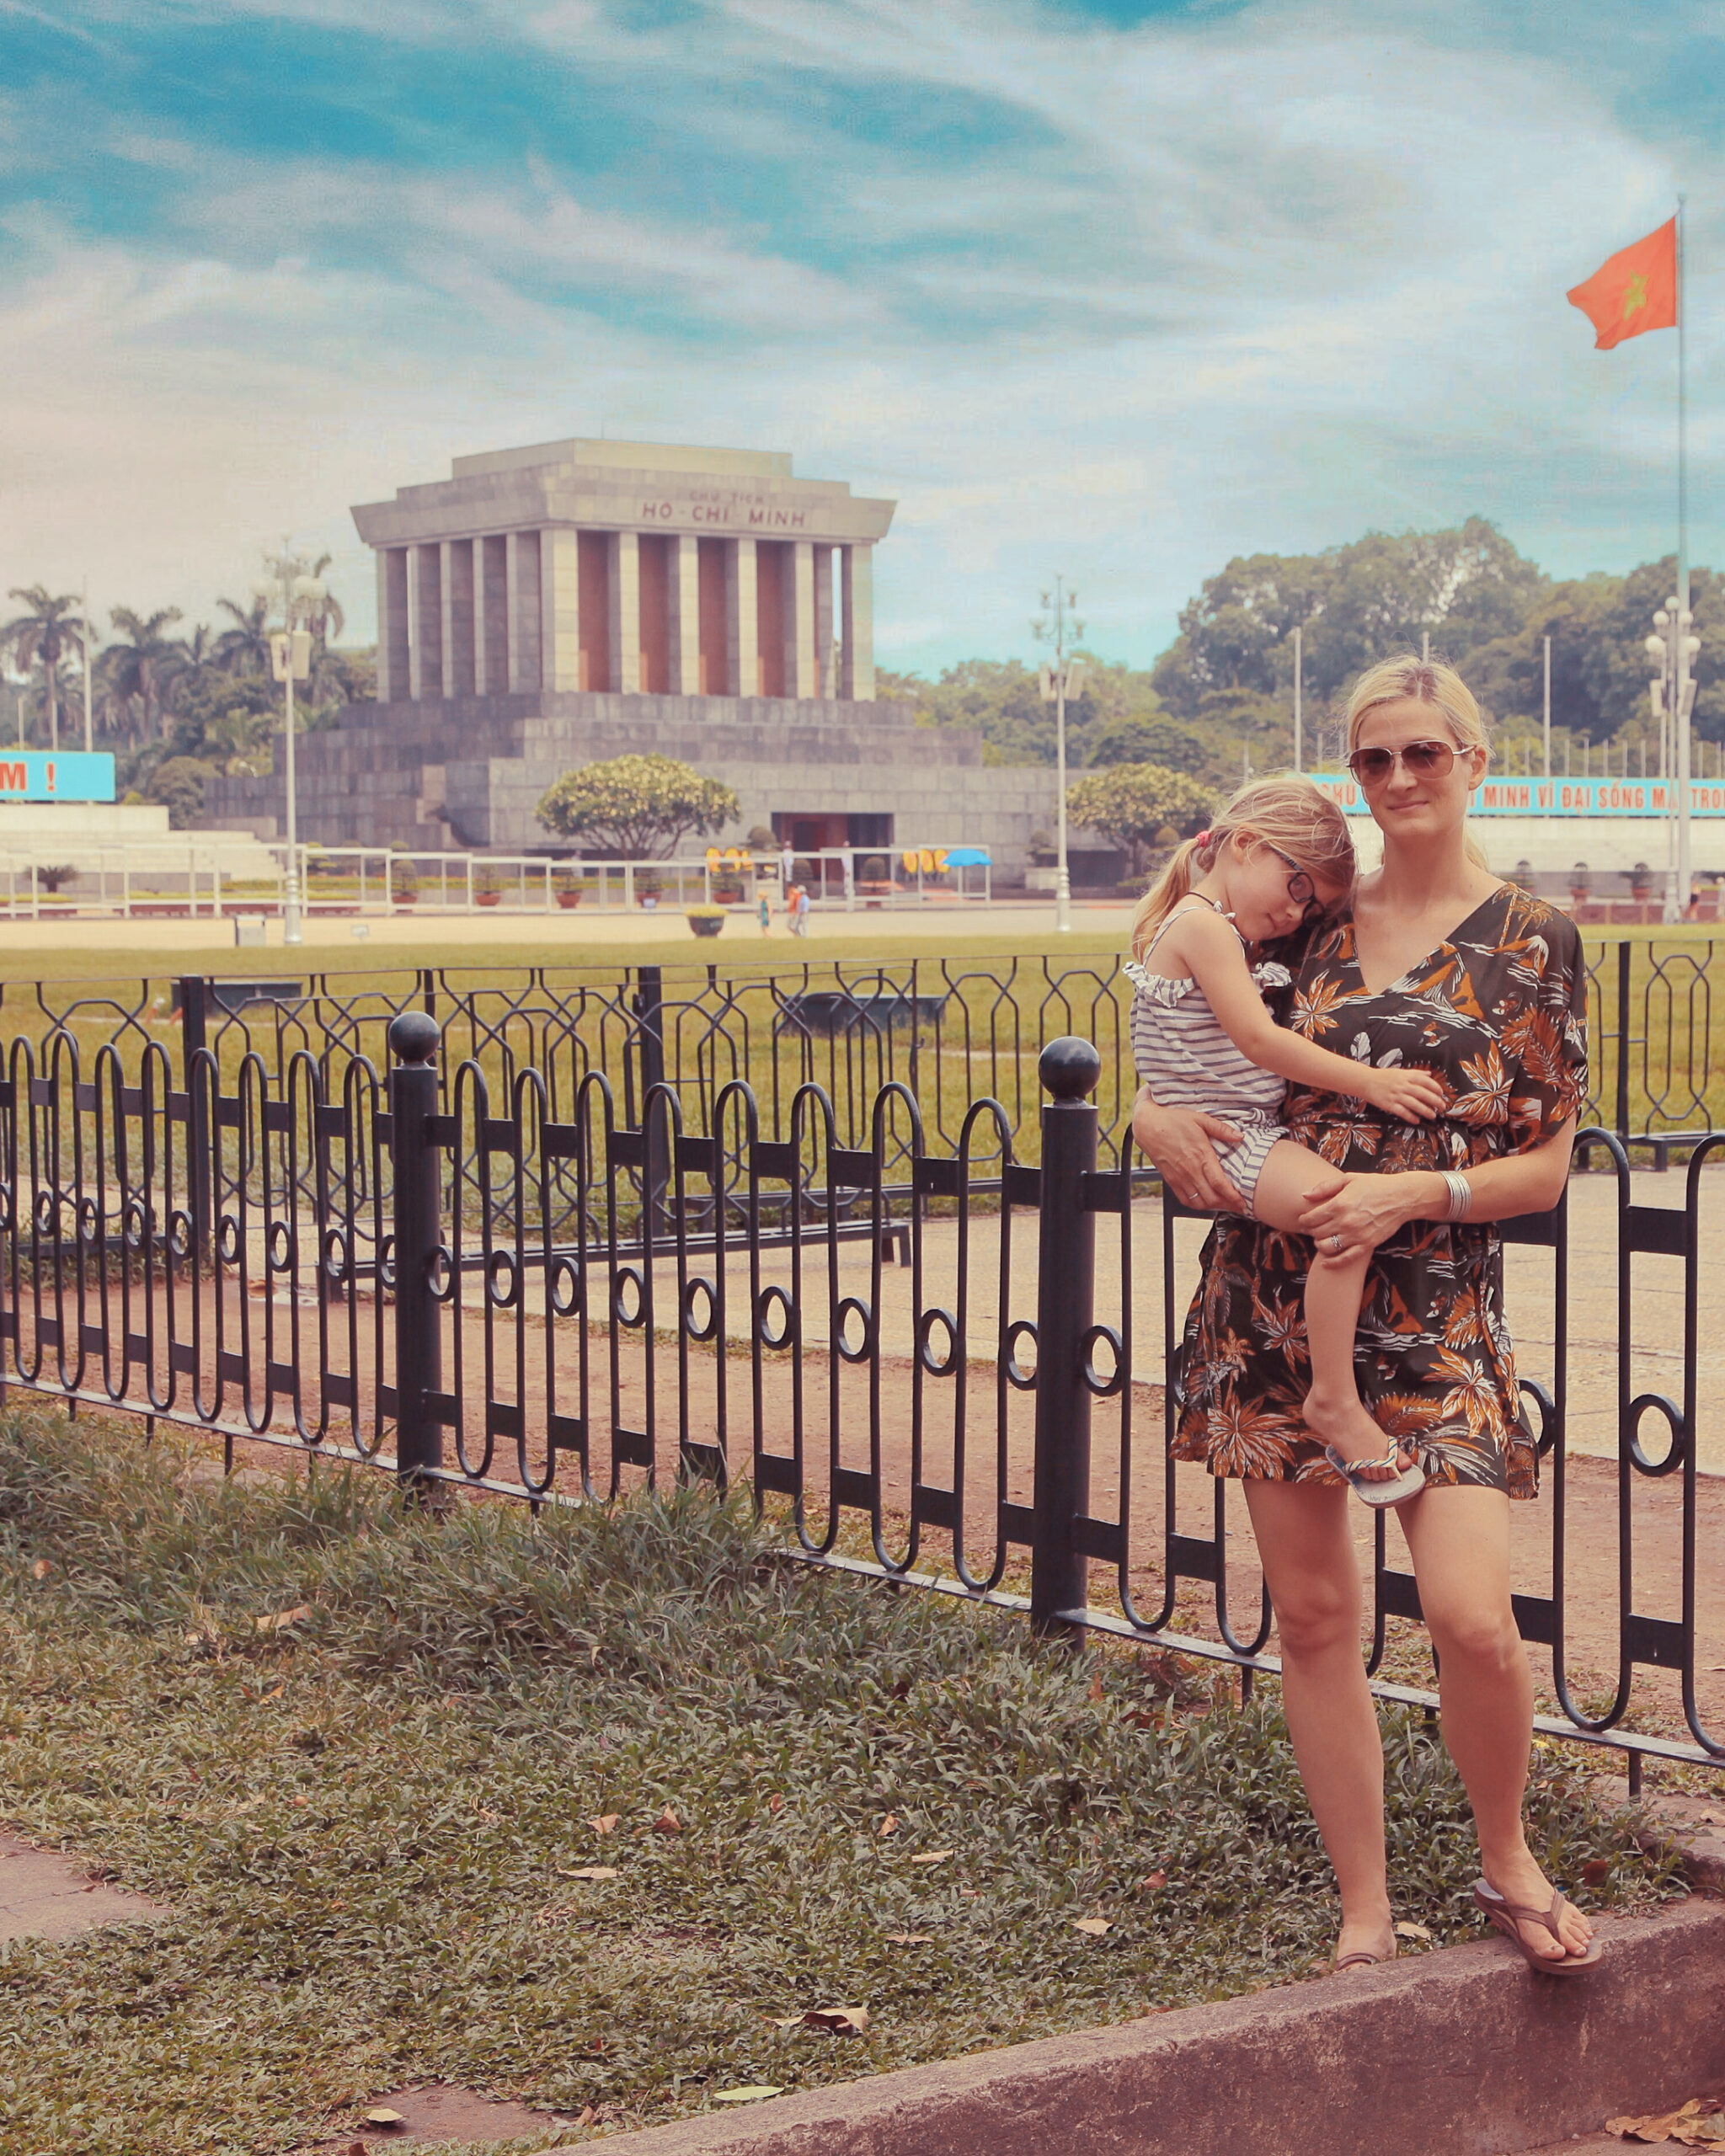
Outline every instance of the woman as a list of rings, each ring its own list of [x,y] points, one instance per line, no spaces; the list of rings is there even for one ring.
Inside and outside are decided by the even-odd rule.
[[[1536,1968],[1573,1974],[1599,1959],[1588,1921],[1554,1890],[1528,1849],[1520,1817],[1531,1739],[1532,1678],[1510,1604],[1509,1503],[1536,1494],[1536,1448],[1522,1416],[1501,1294],[1501,1246],[1488,1223],[1555,1207],[1563,1193],[1585,1081],[1585,986],[1578,935],[1568,918],[1490,875],[1466,836],[1466,811],[1488,762],[1479,708],[1449,667],[1399,659],[1370,670],[1348,703],[1348,760],[1385,841],[1382,867],[1359,880],[1348,920],[1316,931],[1295,965],[1285,1022],[1323,1046],[1435,1070],[1455,1096],[1442,1120],[1407,1127],[1350,1100],[1290,1086],[1286,1111],[1292,1134],[1332,1165],[1315,1168],[1302,1232],[1333,1255],[1373,1246],[1355,1366],[1365,1404],[1426,1483],[1398,1508],[1439,1662],[1445,1737],[1469,1792],[1481,1850],[1480,1906]],[[1385,1961],[1396,1952],[1386,1880],[1381,1737],[1360,1657],[1361,1586],[1344,1486],[1299,1415],[1309,1380],[1300,1307],[1307,1244],[1247,1220],[1213,1149],[1235,1134],[1215,1117],[1155,1103],[1146,1089],[1134,1114],[1137,1139],[1182,1202],[1221,1210],[1187,1328],[1175,1454],[1242,1481],[1280,1636],[1285,1711],[1305,1784],[1341,1890],[1338,1968]]]

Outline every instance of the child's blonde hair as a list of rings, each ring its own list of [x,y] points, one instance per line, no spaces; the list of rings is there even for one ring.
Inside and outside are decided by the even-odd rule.
[[[1203,874],[1210,873],[1230,838],[1241,832],[1262,839],[1285,855],[1324,892],[1334,890],[1340,900],[1351,892],[1357,872],[1353,843],[1343,810],[1307,777],[1290,771],[1250,782],[1238,790],[1206,830],[1181,844],[1139,905],[1132,924],[1131,944],[1135,957],[1140,958],[1156,929]]]

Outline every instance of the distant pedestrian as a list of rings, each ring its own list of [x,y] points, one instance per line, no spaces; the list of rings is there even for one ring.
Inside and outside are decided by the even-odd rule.
[[[788,894],[792,887],[795,864],[795,855],[788,840],[782,846],[780,857],[781,892]]]
[[[798,893],[796,922],[796,933],[805,937],[809,931],[809,922],[812,900],[811,891],[806,887],[799,887]]]
[[[764,882],[758,886],[757,897],[757,915],[761,933],[764,937],[770,934],[772,909],[769,892]]]

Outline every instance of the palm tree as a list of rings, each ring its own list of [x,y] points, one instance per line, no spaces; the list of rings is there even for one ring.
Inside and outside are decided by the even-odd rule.
[[[190,637],[179,641],[170,672],[163,680],[164,696],[169,707],[176,712],[182,708],[188,695],[225,670],[219,658],[217,638],[206,624],[195,625]]]
[[[217,600],[218,608],[231,616],[235,626],[222,632],[214,643],[214,656],[225,670],[233,673],[269,673],[270,670],[270,634],[267,624],[271,603],[268,598],[258,598],[245,606],[223,597]]]
[[[27,675],[40,663],[45,673],[51,745],[58,750],[60,668],[66,658],[83,656],[85,627],[82,616],[71,611],[79,604],[76,595],[51,595],[42,584],[12,590],[8,595],[24,603],[29,611],[0,627],[0,653],[8,654],[16,670]]]
[[[124,607],[111,609],[110,620],[122,638],[103,654],[108,691],[115,705],[136,710],[147,735],[158,722],[165,733],[163,692],[170,683],[185,650],[184,643],[163,633],[169,624],[181,619],[181,609],[163,608],[146,617]]]

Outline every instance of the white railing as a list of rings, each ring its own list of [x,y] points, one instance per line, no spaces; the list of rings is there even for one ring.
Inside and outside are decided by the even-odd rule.
[[[752,913],[765,894],[776,913],[782,910],[780,857],[713,867],[707,858],[644,862],[592,861],[306,845],[297,849],[304,910],[309,915],[372,917],[398,914],[522,914],[671,912],[713,905]],[[280,913],[287,849],[280,844],[205,834],[179,845],[155,841],[131,848],[64,846],[0,853],[0,915],[11,918],[196,916],[223,918]],[[796,854],[791,878],[809,892],[811,905],[828,911],[991,902],[991,868],[987,861],[939,867],[944,848],[828,849]],[[51,891],[44,878],[65,866],[68,852],[76,855],[76,872]]]

